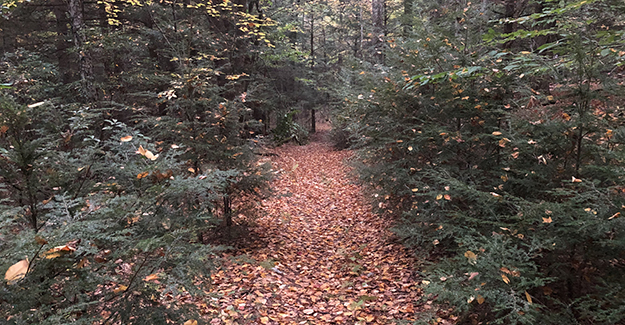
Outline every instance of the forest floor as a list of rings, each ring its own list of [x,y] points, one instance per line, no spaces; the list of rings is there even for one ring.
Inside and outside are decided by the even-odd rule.
[[[409,251],[397,241],[388,228],[392,221],[373,212],[361,186],[350,175],[351,169],[348,164],[353,155],[350,151],[337,151],[326,141],[322,130],[308,145],[300,146],[289,144],[273,149],[276,156],[271,156],[272,172],[277,175],[271,184],[273,196],[263,201],[257,218],[251,231],[256,240],[252,244],[228,253],[224,261],[212,276],[212,285],[206,289],[210,297],[201,304],[206,318],[213,324],[408,324],[434,311],[434,306],[422,296],[419,277],[414,273],[416,262]]]

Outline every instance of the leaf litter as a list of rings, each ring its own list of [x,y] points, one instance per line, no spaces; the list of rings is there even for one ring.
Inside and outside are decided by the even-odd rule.
[[[260,215],[252,231],[258,237],[255,244],[225,255],[220,268],[213,273],[210,284],[204,288],[207,298],[199,303],[204,317],[212,324],[394,324],[399,321],[410,322],[417,320],[421,311],[433,309],[431,302],[423,298],[416,272],[416,261],[409,251],[396,240],[388,229],[392,222],[390,218],[373,213],[371,206],[362,193],[362,189],[350,176],[351,170],[347,162],[354,154],[349,151],[336,151],[326,142],[314,142],[305,146],[285,145],[275,149],[271,160],[276,179],[272,181],[273,197],[262,201]]]

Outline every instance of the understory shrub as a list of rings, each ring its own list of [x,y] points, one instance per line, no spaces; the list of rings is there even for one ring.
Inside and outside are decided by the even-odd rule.
[[[531,324],[614,324],[625,321],[625,277],[625,219],[621,215],[625,206],[623,123],[620,107],[622,87],[611,73],[622,64],[622,32],[601,27],[601,13],[610,8],[621,14],[623,8],[608,1],[585,1],[564,4],[548,3],[540,12],[518,18],[514,22],[522,25],[516,33],[508,34],[492,30],[482,34],[478,7],[446,7],[447,11],[468,12],[463,33],[453,33],[444,21],[427,20],[426,35],[417,42],[408,42],[387,56],[400,67],[386,71],[363,71],[361,80],[368,84],[346,100],[340,113],[354,134],[354,144],[365,164],[360,168],[361,179],[378,191],[376,206],[398,217],[395,232],[427,262],[423,289],[438,301],[453,306],[462,323]],[[532,50],[530,38],[549,34],[554,40]],[[551,86],[540,88],[542,80],[550,80]]]

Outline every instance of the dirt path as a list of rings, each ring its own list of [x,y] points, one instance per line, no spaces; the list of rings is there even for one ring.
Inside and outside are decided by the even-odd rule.
[[[258,247],[245,250],[242,256],[232,257],[213,277],[213,285],[209,292],[213,297],[205,305],[206,316],[216,324],[394,324],[399,320],[410,321],[416,319],[417,302],[421,294],[411,265],[414,260],[403,246],[394,242],[388,229],[389,221],[374,214],[362,193],[362,189],[348,175],[350,169],[344,162],[352,156],[351,151],[334,151],[326,142],[314,142],[305,146],[286,145],[274,150],[278,156],[272,158],[273,170],[278,176],[272,183],[274,197],[262,202],[262,214],[254,231],[260,238]]]

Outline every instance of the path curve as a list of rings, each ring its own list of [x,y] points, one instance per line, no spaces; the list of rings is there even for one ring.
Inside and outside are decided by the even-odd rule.
[[[412,321],[417,318],[417,303],[421,296],[414,270],[414,259],[402,245],[393,240],[392,234],[388,231],[389,221],[373,213],[359,185],[349,176],[351,170],[346,163],[354,154],[349,151],[335,151],[327,142],[313,142],[305,146],[285,145],[274,150],[276,156],[271,158],[273,172],[277,176],[271,185],[275,196],[262,202],[261,215],[253,231],[259,236],[261,246],[245,250],[245,256],[233,257],[212,276],[211,298],[205,306],[206,313],[213,324],[394,324],[399,320]],[[428,303],[418,309],[429,308]]]

